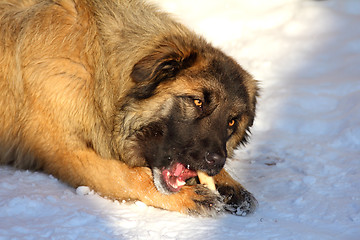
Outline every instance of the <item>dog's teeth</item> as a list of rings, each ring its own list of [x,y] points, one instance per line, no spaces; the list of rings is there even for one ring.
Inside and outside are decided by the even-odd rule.
[[[187,165],[186,168],[189,169],[190,169],[190,165]]]
[[[183,186],[187,183],[184,181],[180,181],[182,180],[177,179],[177,185],[179,186]]]

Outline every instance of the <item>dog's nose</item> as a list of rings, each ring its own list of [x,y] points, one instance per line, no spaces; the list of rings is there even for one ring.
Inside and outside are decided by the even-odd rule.
[[[226,160],[226,158],[216,153],[208,153],[210,152],[206,153],[205,158],[206,162],[210,165],[213,166],[217,166],[221,165],[220,166],[224,165],[224,164]]]

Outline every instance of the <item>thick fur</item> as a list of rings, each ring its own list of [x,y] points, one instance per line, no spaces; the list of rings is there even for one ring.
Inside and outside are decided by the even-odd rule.
[[[255,211],[256,199],[230,176],[223,168],[226,158],[230,157],[237,146],[245,142],[254,118],[257,92],[256,81],[232,59],[213,47],[204,40],[154,7],[137,0],[0,0],[0,163],[23,169],[41,170],[54,176],[74,187],[86,185],[104,196],[121,200],[140,200],[152,206],[182,213],[212,216],[224,210],[241,215]],[[179,162],[193,171],[202,170],[215,177],[218,194],[195,182],[182,187],[179,192],[171,192],[161,176],[164,169],[170,168]]]

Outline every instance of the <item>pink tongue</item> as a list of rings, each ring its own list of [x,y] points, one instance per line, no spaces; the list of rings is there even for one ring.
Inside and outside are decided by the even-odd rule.
[[[179,177],[181,175],[185,168],[185,166],[179,163],[177,163],[175,167],[174,176]]]

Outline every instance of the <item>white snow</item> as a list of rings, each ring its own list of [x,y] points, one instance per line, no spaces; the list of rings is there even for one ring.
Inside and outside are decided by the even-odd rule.
[[[223,215],[213,219],[190,217],[145,206],[141,203],[119,203],[102,198],[85,187],[73,189],[46,174],[15,170],[8,167],[0,167],[0,239],[211,239],[354,239],[360,239],[360,11],[360,2],[356,0],[329,0],[323,1],[301,0],[259,0],[255,1],[239,0],[151,0],[160,3],[163,8],[171,12],[180,20],[232,56],[260,82],[262,88],[251,143],[238,151],[234,160],[226,166],[232,174],[257,197],[260,205],[256,213],[248,217]]]

